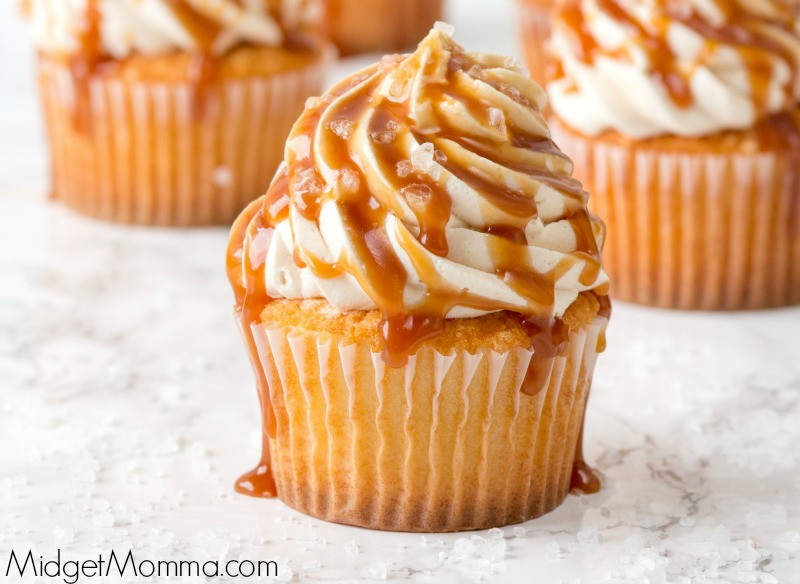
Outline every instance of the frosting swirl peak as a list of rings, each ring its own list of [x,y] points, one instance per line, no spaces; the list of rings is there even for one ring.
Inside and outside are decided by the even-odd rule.
[[[318,0],[23,0],[23,7],[31,22],[33,35],[38,48],[48,53],[70,55],[91,50],[108,57],[123,59],[135,54],[157,55],[180,51],[200,51],[219,56],[242,42],[263,46],[283,46],[288,35],[315,30],[322,9]],[[94,28],[96,47],[86,47],[86,34]]]
[[[440,331],[445,319],[471,317],[504,309],[534,320],[558,319],[582,291],[594,290],[600,297],[607,293],[607,277],[600,264],[601,223],[587,213],[587,195],[571,175],[572,163],[554,146],[541,112],[547,100],[542,89],[529,79],[525,70],[501,57],[467,53],[441,30],[433,30],[413,55],[386,57],[382,62],[342,81],[321,98],[310,100],[288,139],[284,164],[267,193],[244,213],[232,236],[233,255],[242,259],[230,272],[240,305],[258,284],[268,298],[325,298],[340,311],[378,309],[383,312],[387,362],[397,363],[420,342]]]
[[[800,3],[790,0],[564,0],[556,11],[551,45],[557,66],[548,88],[554,111],[572,127],[591,136],[609,129],[637,139],[660,135],[703,136],[726,130],[742,130],[771,115],[790,112],[800,99]]]

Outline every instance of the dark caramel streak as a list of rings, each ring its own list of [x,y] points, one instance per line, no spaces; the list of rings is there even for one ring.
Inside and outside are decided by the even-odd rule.
[[[702,18],[688,2],[665,2],[655,7],[660,11],[654,23],[645,26],[634,17],[616,0],[596,0],[599,8],[629,30],[649,57],[651,73],[661,83],[677,106],[684,108],[690,106],[694,100],[689,80],[694,68],[688,67],[681,69],[667,39],[670,22],[678,22],[698,33],[705,41],[704,54],[708,55],[721,44],[737,50],[748,72],[753,96],[757,109],[764,110],[767,106],[770,83],[774,74],[774,56],[784,60],[791,68],[791,78],[783,88],[790,100],[797,86],[800,73],[800,57],[797,50],[776,40],[768,31],[781,31],[792,37],[796,37],[795,24],[800,18],[800,4],[786,4],[778,19],[769,20],[749,12],[740,2],[717,2],[716,6],[726,17],[725,23],[717,26]],[[579,0],[566,0],[560,9],[559,16],[571,34],[574,53],[579,60],[590,64],[603,51],[588,26]],[[555,78],[563,77],[565,73],[562,67],[552,73]]]

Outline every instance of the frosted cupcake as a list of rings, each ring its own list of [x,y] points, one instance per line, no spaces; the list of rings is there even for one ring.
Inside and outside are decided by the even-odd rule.
[[[549,62],[548,47],[551,30],[551,21],[555,0],[517,0],[517,6],[519,15],[518,24],[519,35],[524,57],[532,78],[539,83],[544,83],[546,78],[546,70]]]
[[[38,50],[39,80],[52,156],[53,196],[74,209],[92,216],[124,223],[171,225],[229,224],[258,191],[266,188],[281,159],[284,141],[307,96],[322,89],[324,49],[316,34],[322,7],[308,0],[292,0],[278,4],[267,0],[242,3],[234,0],[28,0],[24,5]]]
[[[387,530],[448,531],[483,528],[525,521],[555,508],[571,489],[594,492],[600,485],[582,459],[580,435],[593,368],[608,317],[607,277],[600,264],[600,224],[586,209],[587,194],[570,175],[572,165],[551,140],[541,113],[546,97],[524,70],[502,57],[467,53],[438,28],[410,56],[389,58],[337,84],[302,113],[287,142],[285,161],[265,196],[252,203],[232,227],[227,270],[237,298],[237,312],[257,375],[265,427],[262,464],[239,481],[238,490],[255,495],[276,495],[299,511],[331,521]]]
[[[327,8],[326,17],[328,32],[343,54],[350,54],[368,52],[393,52],[406,50],[416,45],[438,19],[442,18],[443,0],[325,0]]]
[[[769,307],[800,303],[800,115],[797,104],[800,93],[800,9],[797,4],[773,0],[607,2],[599,0],[569,0],[559,9],[554,21],[553,47],[556,77],[548,86],[554,112],[553,131],[560,145],[576,162],[576,175],[593,195],[592,206],[609,224],[605,261],[614,283],[613,295],[621,299],[665,307],[696,309],[736,309]]]

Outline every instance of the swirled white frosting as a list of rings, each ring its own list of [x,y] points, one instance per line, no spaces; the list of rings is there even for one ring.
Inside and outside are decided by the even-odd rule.
[[[270,10],[270,0],[27,0],[26,11],[29,15],[34,41],[40,50],[53,54],[72,54],[81,51],[82,36],[90,25],[88,17],[92,2],[96,2],[102,53],[120,60],[133,54],[154,55],[202,49],[218,55],[243,42],[266,46],[280,46],[284,41],[285,32],[311,27],[320,14],[320,3],[315,0],[282,0],[279,10]],[[198,37],[198,28],[214,31],[210,47],[202,46],[208,39]]]
[[[444,32],[434,29],[413,55],[388,60],[340,83],[321,99],[311,100],[288,140],[285,163],[264,202],[265,228],[256,228],[242,250],[254,266],[263,265],[267,294],[273,298],[323,298],[340,311],[376,309],[413,315],[441,309],[448,318],[469,317],[504,309],[535,316],[561,316],[581,291],[596,290],[603,294],[608,275],[599,266],[600,223],[586,211],[586,194],[571,175],[572,163],[551,143],[549,130],[540,113],[545,106],[546,96],[521,67],[501,57],[466,53]],[[390,302],[380,280],[396,277],[396,270],[405,272],[399,280],[402,308]],[[288,191],[289,202],[279,200]],[[370,217],[354,221],[358,214]]]
[[[638,140],[659,135],[702,136],[725,130],[747,129],[766,116],[791,110],[800,98],[800,9],[797,4],[773,0],[566,0],[555,16],[551,49],[562,71],[547,87],[553,109],[562,120],[588,136],[612,130]],[[691,92],[688,104],[675,99],[662,75],[665,71]]]

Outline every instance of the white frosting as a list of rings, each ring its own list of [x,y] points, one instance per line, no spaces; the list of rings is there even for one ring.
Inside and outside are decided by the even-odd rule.
[[[174,3],[167,0],[96,0],[100,15],[101,48],[103,53],[120,60],[132,54],[155,55],[179,51],[190,51],[200,48],[190,29],[170,7]],[[284,34],[274,14],[270,13],[267,0],[182,0],[187,6],[192,7],[198,18],[221,28],[211,47],[211,52],[218,55],[243,42],[267,46],[279,46],[284,40]],[[81,49],[81,37],[87,26],[87,11],[89,0],[28,0],[29,14],[34,41],[40,50],[54,54],[72,54]],[[306,0],[283,0],[279,16],[280,20],[287,29],[292,30],[311,25],[320,16],[319,2]]]
[[[778,17],[776,0],[739,0],[740,7],[758,30],[772,41],[784,47],[793,58],[787,59],[783,51],[749,48],[753,61],[746,63],[736,45],[716,42],[665,13],[663,0],[619,0],[619,4],[651,33],[664,36],[672,54],[674,68],[688,79],[693,99],[688,108],[676,104],[661,81],[654,75],[651,60],[638,32],[605,11],[597,0],[580,0],[580,8],[591,36],[600,44],[600,52],[588,62],[578,56],[570,29],[562,18],[555,18],[551,50],[563,67],[564,76],[550,82],[547,87],[553,110],[572,127],[587,135],[594,135],[610,130],[638,139],[660,135],[703,136],[726,130],[746,129],[763,117],[792,109],[800,97],[800,85],[797,73],[800,62],[800,19],[783,17],[782,24],[767,21]],[[686,0],[707,26],[722,27],[728,24],[723,8],[737,3],[732,0]],[[753,87],[750,70],[754,62],[770,71],[769,80],[762,89]]]
[[[475,316],[502,309],[526,312],[529,302],[498,274],[491,242],[499,237],[483,232],[489,225],[513,225],[524,230],[528,245],[519,245],[517,262],[544,274],[576,251],[576,236],[566,214],[585,207],[585,198],[575,199],[530,175],[497,164],[447,138],[441,126],[449,127],[461,137],[493,140],[500,152],[541,168],[542,172],[570,180],[571,162],[559,153],[539,154],[509,145],[510,126],[549,139],[549,131],[539,112],[546,100],[542,89],[530,80],[525,70],[507,60],[487,55],[469,55],[479,64],[476,71],[457,73],[458,81],[471,100],[489,108],[490,124],[460,99],[432,103],[426,93],[427,86],[444,81],[453,40],[434,29],[415,54],[399,65],[366,71],[361,82],[333,99],[331,95],[309,107],[323,112],[310,145],[308,136],[296,128],[287,144],[287,161],[304,160],[313,155],[318,180],[307,180],[303,189],[325,191],[318,221],[306,219],[293,204],[288,218],[276,225],[269,244],[265,273],[267,294],[274,298],[324,298],[340,311],[376,309],[378,305],[349,270],[334,278],[319,277],[308,267],[299,268],[294,260],[293,249],[332,265],[338,262],[351,266],[358,261],[357,235],[346,229],[338,201],[345,196],[353,177],[337,172],[336,152],[346,147],[358,165],[372,196],[388,210],[382,230],[408,275],[402,302],[411,313],[430,291],[451,293],[465,290],[494,310],[457,305],[446,314],[450,318]],[[371,105],[389,100],[409,108],[415,124],[415,134],[407,125],[390,129],[391,135],[381,137],[401,151],[402,163],[442,186],[451,199],[451,213],[445,229],[448,251],[444,258],[431,252],[419,242],[420,224],[407,199],[399,193],[379,163],[378,142],[368,131],[378,108],[367,107],[359,119],[342,127],[329,123],[344,111],[338,107],[373,83]],[[505,183],[535,198],[539,217],[522,219],[503,210],[444,167],[477,170],[491,182]],[[553,312],[560,317],[580,292],[602,286],[609,279],[602,269],[588,285],[578,281],[587,260],[575,256],[575,265],[555,281]],[[435,269],[435,281],[419,271],[411,259],[420,256]],[[516,102],[508,95],[522,95]],[[254,240],[251,249],[260,247]]]

